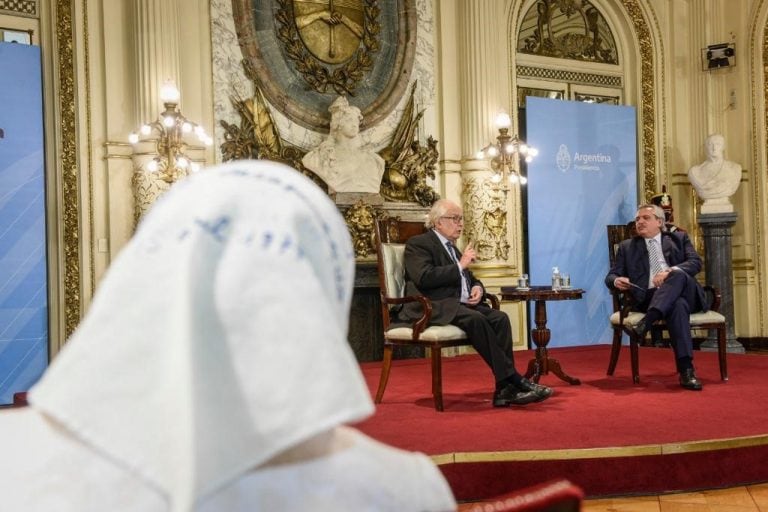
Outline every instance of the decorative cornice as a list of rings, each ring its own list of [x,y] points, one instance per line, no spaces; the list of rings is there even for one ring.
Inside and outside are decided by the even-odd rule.
[[[581,84],[614,87],[619,88],[623,86],[623,81],[621,76],[604,75],[600,74],[580,72],[571,70],[562,70],[525,65],[517,65],[516,69],[518,77],[548,79]]]
[[[35,18],[39,18],[40,13],[39,9],[38,0],[0,0],[0,14],[5,14]]]

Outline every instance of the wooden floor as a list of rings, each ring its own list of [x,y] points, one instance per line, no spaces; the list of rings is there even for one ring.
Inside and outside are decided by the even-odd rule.
[[[582,506],[582,512],[768,512],[768,483],[763,483],[726,489],[710,490],[653,496],[622,498],[606,498],[585,500]]]

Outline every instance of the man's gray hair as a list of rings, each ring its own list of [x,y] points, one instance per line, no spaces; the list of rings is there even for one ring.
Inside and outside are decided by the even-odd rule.
[[[666,223],[666,218],[664,210],[660,206],[653,204],[643,204],[638,207],[637,211],[645,209],[653,209],[655,217],[662,221],[662,223]]]
[[[443,216],[447,213],[449,206],[452,205],[452,201],[445,199],[438,199],[432,206],[430,210],[427,215],[425,222],[425,226],[428,230],[434,228],[439,218]]]

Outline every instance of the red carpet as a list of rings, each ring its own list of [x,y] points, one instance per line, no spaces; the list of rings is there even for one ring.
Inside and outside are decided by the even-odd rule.
[[[582,487],[589,496],[655,492],[725,486],[768,480],[768,422],[768,409],[762,404],[768,393],[768,356],[728,354],[730,381],[720,382],[716,353],[696,351],[695,364],[705,389],[701,392],[686,391],[678,386],[671,349],[640,348],[641,384],[632,385],[628,349],[622,351],[615,377],[605,375],[609,353],[608,345],[552,349],[549,355],[559,360],[567,373],[582,380],[581,386],[572,386],[549,374],[540,381],[555,388],[555,395],[544,403],[507,409],[491,408],[492,376],[478,355],[444,359],[443,373],[445,412],[434,411],[430,390],[430,373],[427,359],[395,361],[389,385],[374,417],[358,426],[363,432],[394,446],[428,453],[440,464],[458,499],[480,499],[553,478],[565,477]],[[379,366],[376,362],[361,365],[372,393],[378,382]],[[532,352],[515,352],[517,368],[525,368]]]

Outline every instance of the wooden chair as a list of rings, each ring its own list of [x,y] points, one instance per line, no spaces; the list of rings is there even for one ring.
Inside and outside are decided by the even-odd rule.
[[[631,293],[624,293],[618,290],[612,290],[613,312],[610,317],[613,333],[612,347],[607,374],[613,376],[622,344],[622,334],[627,333],[629,340],[632,374],[634,383],[639,383],[638,345],[642,342],[632,328],[645,318],[645,313],[631,311],[634,305]],[[721,380],[728,380],[726,352],[727,345],[726,334],[726,319],[719,311],[721,296],[719,290],[713,286],[705,285],[705,291],[713,299],[709,311],[690,314],[690,324],[692,329],[711,329],[717,331],[718,355]],[[630,227],[626,225],[608,225],[607,230],[610,267],[614,264],[618,247],[621,241],[631,237]],[[662,320],[657,322],[651,327],[651,331],[661,331],[666,329],[666,323]]]
[[[405,279],[404,256],[405,243],[410,237],[427,231],[423,222],[402,221],[397,218],[383,218],[377,220],[375,229],[384,337],[384,347],[382,367],[379,384],[375,399],[375,403],[381,403],[390,373],[394,346],[399,345],[419,346],[430,349],[432,380],[432,391],[436,411],[443,411],[442,382],[442,348],[469,345],[472,344],[463,330],[453,325],[429,326],[432,308],[430,299],[423,296],[405,296]],[[420,318],[408,325],[392,325],[392,307],[409,302],[420,302],[424,312]],[[497,297],[490,294],[486,296],[496,310],[500,307]]]
[[[483,501],[471,503],[459,504],[458,512],[484,512],[488,511],[499,512],[576,512],[580,511],[584,496],[583,490],[566,479],[560,479],[514,491]]]

